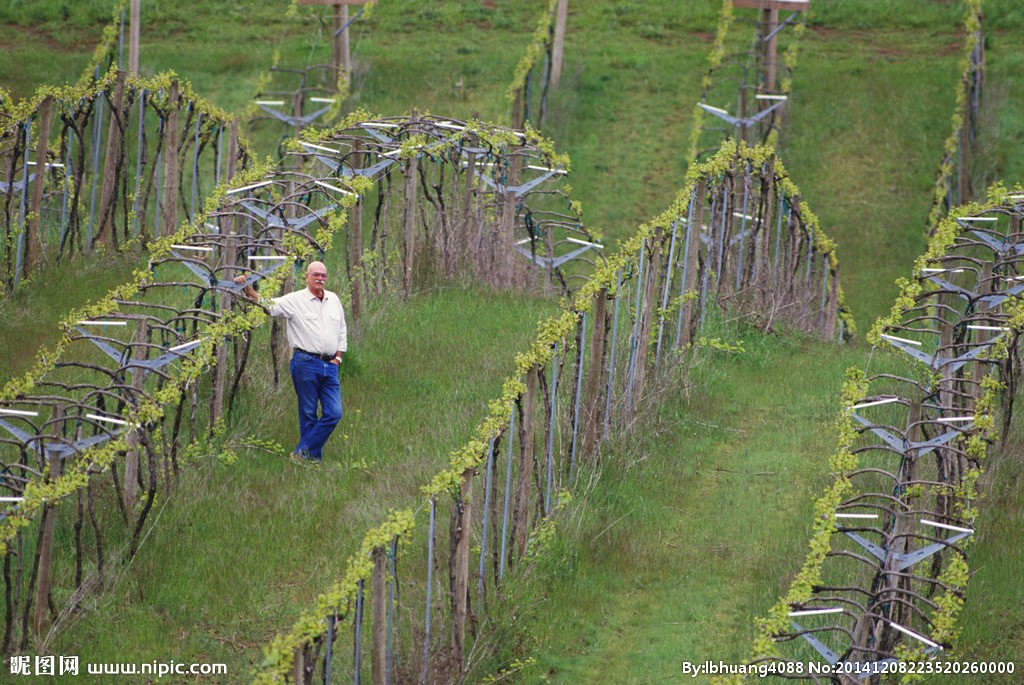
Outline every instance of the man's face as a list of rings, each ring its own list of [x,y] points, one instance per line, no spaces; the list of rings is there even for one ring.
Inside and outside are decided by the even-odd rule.
[[[320,264],[314,264],[307,270],[306,277],[307,286],[312,293],[317,294],[322,293],[327,277],[327,268]]]

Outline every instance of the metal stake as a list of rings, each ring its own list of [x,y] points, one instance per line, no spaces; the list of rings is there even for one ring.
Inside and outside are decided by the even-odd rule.
[[[584,358],[586,342],[587,322],[587,312],[583,312],[581,321],[580,344],[580,349],[577,367],[577,378],[573,414],[573,428],[570,458],[569,477],[570,488],[574,482],[574,474],[575,456],[577,448],[579,418],[579,414],[581,399],[581,387],[582,383]]]
[[[614,377],[617,334],[619,314],[619,307],[621,299],[622,275],[621,269],[617,271],[617,283],[615,301],[615,312],[613,318],[613,324],[612,337],[609,356],[610,362],[606,396],[606,403],[604,421],[604,432],[606,436],[610,426],[611,401],[614,382]]]
[[[489,526],[489,514],[492,483],[492,475],[494,463],[494,456],[495,438],[491,438],[489,442],[487,463],[486,467],[484,500],[481,537],[481,550],[479,559],[478,582],[478,607],[482,607],[484,585],[485,579],[485,565]]]
[[[426,599],[426,609],[423,666],[421,677],[421,684],[427,685],[429,670],[429,653],[431,613],[432,587],[434,548],[434,540],[436,521],[436,499],[430,498],[430,513],[428,547],[428,569]]]
[[[499,569],[499,581],[503,578],[505,570],[507,555],[507,536],[510,499],[512,468],[513,438],[515,423],[515,410],[514,406],[511,412],[508,437],[508,458],[503,507],[503,516],[501,542]]]
[[[549,421],[547,452],[547,470],[544,508],[546,516],[550,511],[550,502],[553,477],[553,447],[557,406],[558,357],[559,343],[556,342],[555,353],[552,362],[552,380],[550,396],[551,415]]]

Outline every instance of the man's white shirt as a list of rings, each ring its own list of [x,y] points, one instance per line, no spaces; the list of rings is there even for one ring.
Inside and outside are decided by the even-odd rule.
[[[281,316],[287,320],[287,336],[290,347],[298,348],[311,353],[333,356],[337,352],[347,350],[347,329],[342,304],[336,294],[325,290],[323,300],[318,298],[306,288],[277,298],[271,298],[269,311],[272,316]]]

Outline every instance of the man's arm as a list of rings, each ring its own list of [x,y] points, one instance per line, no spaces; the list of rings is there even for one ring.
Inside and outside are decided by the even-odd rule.
[[[270,316],[282,316],[290,319],[292,315],[288,309],[286,297],[278,298],[262,298],[253,285],[246,285],[242,291],[242,295],[264,309]],[[243,284],[248,277],[245,275],[239,275],[233,279],[236,284]]]
[[[347,350],[347,328],[345,318],[344,309],[339,302],[339,308],[341,313],[338,337],[337,351],[333,361],[331,362],[339,365],[342,361],[344,352]]]
[[[245,286],[242,291],[245,296],[250,299],[257,302],[259,301],[259,293],[251,284]],[[234,282],[237,284],[244,284],[248,276],[244,275],[239,275],[234,278]]]

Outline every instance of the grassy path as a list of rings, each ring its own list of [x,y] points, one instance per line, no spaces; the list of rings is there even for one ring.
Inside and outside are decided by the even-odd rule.
[[[983,481],[982,490],[985,494],[977,521],[979,534],[971,552],[970,562],[973,575],[967,591],[966,605],[960,621],[962,630],[954,653],[950,658],[964,661],[1015,662],[1017,671],[1012,675],[967,675],[935,677],[925,682],[958,685],[980,682],[1005,684],[1020,683],[1024,672],[1024,617],[1020,593],[1021,571],[1024,567],[1024,551],[1020,544],[1021,527],[1024,522],[1024,462],[1020,457],[1024,449],[1024,423],[1019,415],[1009,434],[1002,454],[993,458]]]
[[[52,348],[63,334],[57,324],[73,310],[87,305],[99,296],[130,280],[134,269],[145,266],[145,259],[131,253],[111,258],[82,257],[56,266],[49,266],[10,297],[0,299],[0,360],[0,385],[25,373],[33,366],[37,352],[43,348]]]
[[[538,663],[520,682],[534,682],[541,672],[555,683],[649,683],[681,677],[680,661],[722,660],[736,663],[747,654],[753,631],[752,619],[772,604],[805,557],[812,498],[825,481],[827,457],[834,440],[831,424],[845,367],[861,360],[859,352],[747,333],[744,345],[747,351],[727,360],[720,353],[698,360],[687,379],[667,391],[650,425],[636,428],[608,450],[605,470],[589,499],[562,524],[557,557],[530,582]]]
[[[409,304],[378,310],[349,351],[342,382],[345,416],[326,448],[323,468],[291,465],[283,455],[241,447],[248,437],[275,440],[290,448],[297,436],[294,393],[285,374],[281,388],[269,388],[265,341],[255,347],[251,382],[265,387],[250,387],[231,432],[239,460],[227,465],[211,455],[182,468],[183,477],[176,494],[157,506],[159,521],[127,573],[109,590],[88,600],[86,610],[58,635],[54,653],[77,654],[85,661],[203,660],[229,664],[229,682],[244,682],[261,656],[260,648],[293,622],[298,613],[337,578],[348,555],[356,549],[364,531],[383,520],[390,509],[413,505],[419,488],[448,461],[448,451],[464,442],[512,369],[514,354],[535,337],[535,322],[552,304],[520,295],[492,295],[450,290],[414,298]],[[57,541],[57,549],[73,550],[71,539]]]

